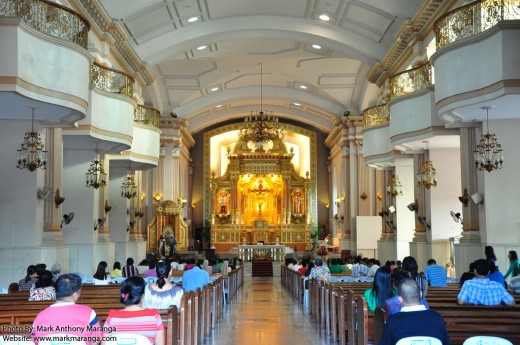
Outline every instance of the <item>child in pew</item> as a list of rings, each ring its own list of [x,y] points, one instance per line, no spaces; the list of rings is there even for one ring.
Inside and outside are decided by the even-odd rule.
[[[142,300],[144,293],[146,284],[143,278],[135,276],[125,280],[121,285],[120,294],[120,302],[126,306],[123,310],[110,310],[109,314],[104,324],[103,330],[104,336],[127,333],[143,335],[149,340],[152,345],[165,345],[165,335],[163,322],[159,313],[156,309],[144,309],[142,306]]]

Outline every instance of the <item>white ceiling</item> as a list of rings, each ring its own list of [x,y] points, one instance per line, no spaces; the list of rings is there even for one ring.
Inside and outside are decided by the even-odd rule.
[[[155,100],[152,105],[161,109],[164,117],[175,111],[179,117],[188,119],[191,132],[197,132],[211,124],[243,116],[251,110],[260,109],[260,63],[263,67],[263,110],[273,110],[281,117],[305,122],[325,132],[330,131],[336,118],[348,109],[358,115],[362,97],[367,85],[367,73],[374,64],[382,59],[385,53],[394,42],[396,34],[408,18],[412,18],[425,1],[411,0],[205,0],[100,0],[102,5],[111,17],[120,22],[126,30],[135,50],[143,60],[151,66],[157,78],[157,86],[145,89],[146,100]],[[325,22],[318,18],[322,14],[328,14],[331,21]],[[190,24],[187,19],[194,16],[200,19]],[[313,44],[321,45],[321,49],[312,48]]]

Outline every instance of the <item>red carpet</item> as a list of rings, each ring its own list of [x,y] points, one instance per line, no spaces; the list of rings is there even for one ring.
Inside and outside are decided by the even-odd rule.
[[[255,277],[273,277],[273,269],[272,262],[270,261],[253,261],[252,264],[252,276]]]

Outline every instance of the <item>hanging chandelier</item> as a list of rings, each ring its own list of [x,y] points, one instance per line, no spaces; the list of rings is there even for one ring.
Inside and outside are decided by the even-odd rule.
[[[474,152],[474,158],[475,164],[477,169],[482,171],[485,170],[489,172],[500,169],[502,168],[504,159],[503,151],[501,148],[501,144],[498,143],[495,133],[489,133],[489,122],[488,115],[489,109],[494,108],[490,106],[485,106],[480,109],[486,110],[486,120],[487,134],[481,134],[481,139]]]
[[[101,161],[96,158],[96,159],[92,161],[88,170],[86,174],[86,187],[92,187],[96,189],[105,187],[107,183],[106,180],[107,175],[104,171]],[[96,157],[98,152],[98,143],[96,143]]]
[[[125,198],[130,199],[135,198],[137,195],[137,186],[136,186],[133,174],[129,171],[128,175],[125,178],[121,186],[121,196]]]
[[[17,159],[17,168],[22,169],[27,169],[32,172],[38,168],[45,170],[47,162],[47,155],[48,151],[44,150],[44,145],[42,141],[39,133],[34,131],[34,115],[35,109],[33,106],[32,111],[32,121],[31,132],[25,132],[23,143],[21,145],[21,149],[17,150],[18,154]]]
[[[424,161],[417,174],[417,183],[418,187],[423,187],[429,189],[437,186],[436,173],[436,169],[435,169],[431,160]],[[429,142],[425,141],[426,147],[427,152],[428,150],[428,143]]]
[[[389,179],[386,187],[387,195],[394,198],[398,196],[399,196],[403,195],[402,190],[402,185],[400,181],[398,176],[394,175],[392,175],[390,179]]]
[[[278,117],[274,116],[272,111],[268,114],[263,112],[263,67],[260,63],[261,68],[260,111],[255,112],[251,111],[251,114],[245,118],[239,134],[240,139],[248,143],[248,147],[254,151],[261,150],[267,151],[268,149],[272,148],[273,141],[278,140],[282,140],[284,137],[283,131],[280,127]]]

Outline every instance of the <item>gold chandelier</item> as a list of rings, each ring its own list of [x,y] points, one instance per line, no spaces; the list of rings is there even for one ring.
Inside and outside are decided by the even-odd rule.
[[[123,197],[129,199],[135,198],[137,195],[137,187],[135,183],[134,175],[130,169],[130,163],[129,161],[128,168],[128,173],[123,182],[121,186],[121,197]]]
[[[239,136],[240,140],[246,141],[249,148],[255,151],[260,150],[266,151],[272,147],[272,142],[276,140],[282,140],[284,137],[283,131],[280,127],[278,117],[274,116],[272,111],[268,114],[263,112],[263,67],[261,63],[261,85],[260,92],[261,90],[260,98],[261,102],[260,111],[255,112],[251,111],[251,114],[244,119],[244,122],[240,130]]]
[[[25,132],[23,143],[21,145],[21,149],[17,150],[18,154],[17,161],[17,168],[22,169],[27,169],[32,172],[38,168],[45,170],[47,162],[47,152],[49,151],[44,150],[44,145],[42,141],[39,133],[34,131],[34,115],[35,109],[33,106],[32,111],[32,127],[31,132]]]
[[[500,169],[502,168],[504,159],[503,151],[501,148],[501,144],[499,144],[494,133],[493,134],[489,133],[489,122],[488,115],[489,109],[494,108],[490,106],[485,106],[480,109],[486,110],[486,120],[487,134],[481,134],[481,139],[474,152],[474,158],[475,164],[477,169],[482,171],[485,170],[489,172]]]
[[[86,174],[86,187],[92,187],[96,189],[105,187],[107,183],[106,178],[107,176],[102,165],[101,161],[96,158],[96,159],[91,162],[90,166]],[[96,143],[96,156],[98,152],[98,143]]]
[[[402,190],[402,185],[397,175],[392,175],[390,179],[389,179],[386,187],[387,195],[392,197],[395,198],[395,197],[403,195]]]
[[[424,161],[417,174],[417,183],[418,187],[423,187],[429,189],[437,186],[436,173],[436,169],[435,169],[431,160]],[[428,141],[423,141],[426,145],[426,149],[428,152]]]

